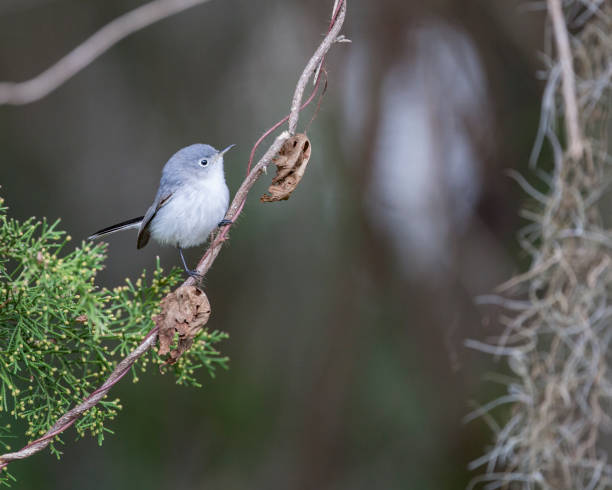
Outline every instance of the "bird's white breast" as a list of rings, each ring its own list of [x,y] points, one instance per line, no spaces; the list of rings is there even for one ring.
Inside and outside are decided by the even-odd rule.
[[[220,179],[214,178],[183,183],[164,206],[160,208],[151,222],[150,229],[152,237],[162,244],[178,246],[185,248],[197,246],[205,242],[212,231],[224,217],[229,203],[229,192],[221,169]]]

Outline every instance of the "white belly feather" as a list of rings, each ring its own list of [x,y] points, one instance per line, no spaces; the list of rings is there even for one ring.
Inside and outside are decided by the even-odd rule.
[[[150,226],[151,236],[160,243],[186,248],[196,246],[205,242],[212,231],[224,217],[229,204],[229,191],[223,179],[222,184],[218,182],[198,181],[182,185],[179,191],[175,192],[166,204],[160,208],[152,220]]]

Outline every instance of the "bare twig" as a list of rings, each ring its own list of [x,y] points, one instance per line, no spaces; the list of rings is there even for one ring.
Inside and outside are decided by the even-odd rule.
[[[315,72],[333,43],[337,40],[340,31],[344,22],[346,11],[346,1],[339,1],[333,11],[332,22],[328,33],[311,58],[308,62],[297,83],[292,102],[288,127],[289,133],[293,135],[295,132],[299,115],[300,107],[306,85],[311,77]]]
[[[581,134],[575,83],[575,78],[569,36],[561,4],[561,0],[548,0],[548,10],[551,17],[558,54],[561,66],[563,95],[565,106],[565,121],[568,140],[568,154],[572,159],[577,160],[582,156],[584,149],[584,144]]]
[[[150,2],[124,14],[107,24],[45,71],[33,78],[23,82],[0,82],[0,105],[21,105],[36,101],[44,97],[56,89],[121,40],[133,33],[163,19],[187,9],[211,0],[154,0]]]
[[[52,428],[40,438],[32,442],[17,452],[0,455],[0,470],[5,467],[12,461],[29,457],[45,448],[53,438],[67,429],[85,412],[97,404],[108,392],[130,369],[134,362],[153,346],[157,339],[157,328],[148,333],[143,342],[121,361],[102,386],[95,391],[80,404],[59,418]],[[344,21],[346,10],[346,0],[337,0],[337,4],[329,31],[307,64],[298,82],[293,99],[291,113],[273,127],[272,131],[293,116],[293,132],[296,128],[300,110],[313,100],[316,93],[316,88],[305,104],[300,105],[305,85],[316,66],[320,63],[335,41]],[[264,138],[259,139],[254,146],[249,163],[250,170],[237,192],[226,214],[226,219],[233,221],[240,213],[243,208],[250,190],[290,134],[291,129],[280,133],[254,167],[250,169],[255,149]],[[209,270],[219,253],[227,237],[229,227],[225,227],[212,238],[211,243],[199,263],[196,269],[199,274],[203,275]],[[190,285],[196,283],[191,276],[183,285]],[[268,130],[264,136],[272,132]]]

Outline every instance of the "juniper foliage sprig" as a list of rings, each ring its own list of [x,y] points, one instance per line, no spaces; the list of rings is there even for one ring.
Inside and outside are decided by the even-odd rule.
[[[181,280],[181,272],[176,269],[164,276],[158,260],[151,279],[145,272],[134,282],[126,278],[126,284],[110,290],[94,285],[95,276],[103,267],[106,245],[86,243],[69,251],[70,236],[58,229],[58,224],[32,218],[22,222],[7,217],[7,210],[0,197],[0,410],[7,418],[25,422],[27,440],[32,441],[47,431],[62,414],[85,398],[101,384],[123,356],[132,351],[153,326],[152,316],[158,313],[161,298]],[[217,367],[227,368],[228,359],[215,350],[215,344],[228,337],[224,332],[205,330],[178,363],[168,369],[174,373],[178,384],[201,386],[196,377],[196,372],[203,369],[213,376]],[[78,438],[89,433],[102,443],[105,433],[111,433],[106,423],[115,417],[121,406],[119,399],[104,399],[75,423]],[[154,351],[141,359],[139,367],[132,368],[132,381],[138,382],[137,370],[145,371],[151,365],[161,367],[164,361]],[[9,450],[9,439],[21,437],[12,433],[10,425],[0,425],[0,449]],[[56,444],[50,444],[51,451],[59,457],[60,453]],[[6,484],[11,476],[3,472],[0,482]]]

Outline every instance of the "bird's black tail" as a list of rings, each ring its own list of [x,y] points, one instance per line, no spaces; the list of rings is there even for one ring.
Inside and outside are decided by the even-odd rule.
[[[124,230],[128,229],[139,228],[144,216],[134,218],[105,228],[98,231],[88,237],[88,240],[94,240],[115,232]]]

